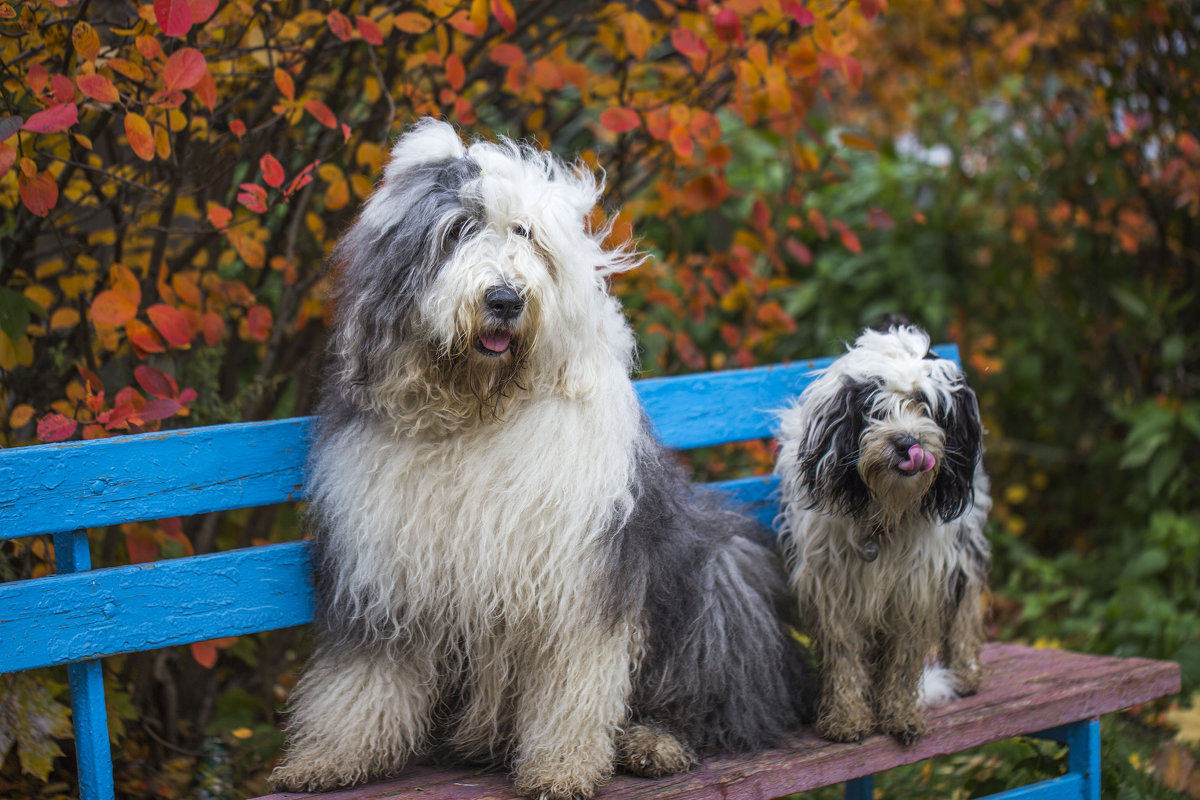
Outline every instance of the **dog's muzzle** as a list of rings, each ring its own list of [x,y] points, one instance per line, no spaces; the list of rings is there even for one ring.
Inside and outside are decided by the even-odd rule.
[[[894,444],[898,460],[895,465],[896,469],[908,475],[915,475],[930,471],[936,464],[936,457],[925,449],[916,438],[909,436],[904,436],[897,439]]]
[[[484,303],[490,323],[488,328],[480,334],[477,343],[478,349],[486,355],[501,355],[508,351],[512,341],[512,334],[510,328],[520,317],[525,307],[524,301],[518,293],[509,286],[501,284],[490,288],[485,294]]]

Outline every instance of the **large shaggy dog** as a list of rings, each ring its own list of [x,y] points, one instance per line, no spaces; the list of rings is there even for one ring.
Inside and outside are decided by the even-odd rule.
[[[607,287],[608,276],[640,260],[632,251],[604,248],[607,231],[587,227],[600,188],[590,171],[509,141],[464,144],[450,125],[425,119],[398,141],[379,187],[334,252],[337,304],[332,370],[311,465],[310,514],[316,530],[319,647],[291,698],[290,742],[273,779],[283,788],[321,790],[395,772],[416,754],[507,765],[520,792],[545,798],[587,798],[619,765],[647,777],[686,770],[708,748],[758,748],[776,741],[798,721],[801,679],[798,659],[772,605],[786,582],[751,522],[691,487],[652,435],[630,382],[635,350],[631,331]]]
[[[929,730],[921,709],[978,689],[982,676],[979,653],[983,638],[981,600],[991,557],[983,529],[991,503],[981,460],[981,426],[976,398],[957,365],[930,352],[928,335],[918,328],[901,325],[882,331],[866,330],[848,352],[834,362],[782,417],[777,472],[781,476],[782,535],[801,612],[820,656],[821,694],[816,725],[831,740],[854,741],[877,729],[910,744]],[[944,667],[922,673],[928,659],[937,653]]]

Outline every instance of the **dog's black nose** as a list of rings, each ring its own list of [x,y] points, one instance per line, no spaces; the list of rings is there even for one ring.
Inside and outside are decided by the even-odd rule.
[[[914,445],[920,445],[919,440],[911,436],[906,435],[895,438],[893,445],[897,454],[901,459],[907,458],[910,450]]]
[[[512,289],[506,285],[498,285],[489,289],[485,296],[485,302],[490,312],[498,319],[504,321],[511,321],[521,314],[524,304],[520,296]]]

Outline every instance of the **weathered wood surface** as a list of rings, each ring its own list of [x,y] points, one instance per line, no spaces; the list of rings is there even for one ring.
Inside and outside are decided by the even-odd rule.
[[[710,758],[689,774],[652,780],[620,775],[598,794],[596,800],[631,800],[671,798],[675,800],[763,800],[836,783],[1018,735],[1033,733],[1133,706],[1180,690],[1180,666],[1169,662],[1096,656],[996,643],[985,646],[984,659],[989,674],[980,693],[930,713],[932,732],[914,746],[905,748],[886,736],[873,736],[860,745],[829,743],[807,731],[790,746],[744,759]],[[385,800],[402,797],[447,800],[510,800],[517,797],[504,774],[414,767],[394,780],[324,794],[278,793],[261,800],[297,800],[304,797],[325,800]]]

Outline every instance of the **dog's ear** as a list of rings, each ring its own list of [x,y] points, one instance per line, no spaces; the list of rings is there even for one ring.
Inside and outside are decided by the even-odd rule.
[[[982,426],[977,398],[971,387],[962,382],[951,395],[952,402],[939,410],[937,422],[946,435],[945,450],[940,469],[931,492],[926,495],[924,511],[931,516],[937,515],[944,523],[955,519],[965,512],[974,498],[974,474],[982,454]]]
[[[466,151],[463,143],[453,126],[448,123],[425,116],[396,141],[384,172],[384,183],[396,181],[405,173],[418,167],[462,158]]]
[[[870,503],[870,492],[858,470],[859,451],[868,405],[876,387],[873,383],[856,381],[843,375],[832,391],[807,398],[806,402],[817,403],[809,412],[810,425],[798,451],[799,471],[803,485],[807,487],[809,508],[821,508],[851,516],[861,513]]]

